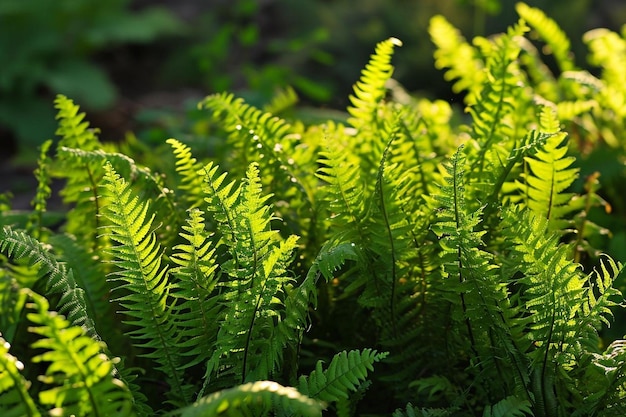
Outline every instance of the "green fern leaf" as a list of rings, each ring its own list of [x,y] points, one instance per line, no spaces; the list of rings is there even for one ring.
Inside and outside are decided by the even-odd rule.
[[[528,29],[522,20],[508,30],[506,34],[499,35],[492,43],[485,41],[483,46],[486,56],[485,68],[486,72],[486,79],[475,103],[467,108],[472,117],[472,136],[479,148],[478,152],[471,164],[477,166],[472,172],[475,181],[481,182],[488,181],[485,177],[485,163],[498,160],[500,152],[506,155],[507,151],[500,148],[510,149],[512,140],[515,136],[516,120],[518,113],[523,113],[524,100],[519,95],[523,93],[521,77],[517,62],[520,51],[520,45],[514,39],[522,36]],[[492,151],[496,156],[489,155]]]
[[[177,140],[171,138],[166,141],[173,149],[174,154],[176,158],[176,171],[181,177],[180,185],[176,189],[183,192],[182,198],[186,201],[188,208],[199,207],[203,202],[202,186],[203,177],[197,173],[202,169],[202,164],[192,157],[190,148]]]
[[[50,196],[52,192],[50,185],[51,180],[50,176],[48,151],[52,144],[52,140],[48,140],[41,145],[40,150],[40,155],[38,159],[38,167],[35,171],[35,175],[38,184],[36,193],[31,203],[34,209],[30,217],[26,228],[36,239],[45,241],[43,226],[43,217],[47,204],[47,200]]]
[[[522,178],[524,182],[519,184],[524,203],[534,212],[548,219],[550,230],[565,230],[570,222],[565,217],[577,208],[571,204],[573,194],[565,192],[572,184],[576,180],[579,169],[569,167],[575,162],[576,158],[566,156],[568,149],[565,141],[565,133],[559,133],[558,121],[554,115],[553,110],[543,107],[541,127],[543,131],[552,135],[546,142],[542,148],[530,156],[524,158],[528,168],[527,172],[523,174]]]
[[[47,294],[60,294],[61,298],[59,302],[58,310],[67,315],[73,325],[83,327],[89,335],[99,340],[100,338],[96,330],[93,319],[87,311],[95,306],[88,306],[85,295],[85,290],[77,285],[73,271],[64,264],[57,261],[43,244],[22,231],[14,230],[6,225],[0,232],[0,250],[6,253],[10,258],[19,259],[26,258],[32,267],[37,267],[39,276],[45,278]]]
[[[524,417],[532,413],[530,403],[526,400],[522,400],[514,396],[510,396],[500,401],[492,406],[486,406],[482,417]]]
[[[216,348],[208,362],[205,387],[213,373],[217,373],[223,383],[230,381],[236,383],[265,379],[279,370],[283,350],[289,342],[295,340],[298,335],[282,331],[288,328],[279,323],[285,319],[285,287],[294,280],[286,273],[298,238],[293,235],[283,241],[279,239],[278,233],[270,228],[271,213],[270,208],[266,203],[270,196],[263,195],[257,165],[251,164],[246,177],[236,191],[232,192],[233,182],[221,188],[225,175],[216,177],[216,169],[206,168],[205,190],[208,194],[209,212],[215,210],[214,217],[222,234],[221,244],[226,245],[231,258],[221,264],[222,270],[230,278],[221,283],[225,310],[217,337]]]
[[[125,291],[117,300],[130,318],[125,322],[135,328],[130,334],[135,340],[137,346],[147,350],[144,356],[155,360],[158,364],[156,368],[167,375],[170,386],[171,402],[183,405],[189,403],[191,387],[184,385],[180,357],[180,350],[171,308],[167,303],[170,289],[168,269],[161,267],[161,250],[155,234],[152,230],[153,217],[149,215],[149,204],[140,201],[133,193],[129,185],[118,175],[110,164],[106,164],[103,182],[103,191],[109,202],[104,213],[107,224],[107,235],[116,244],[111,249],[115,264],[119,269],[112,274],[110,280],[116,286],[113,291]]]
[[[51,387],[39,392],[39,400],[44,405],[53,407],[49,414],[56,415],[99,416],[117,415],[121,416],[132,415],[132,403],[130,392],[122,382],[112,376],[113,362],[102,353],[105,349],[103,344],[86,335],[80,327],[73,326],[61,316],[48,310],[49,304],[43,297],[31,292],[30,296],[34,302],[32,308],[36,311],[27,314],[27,318],[36,325],[28,330],[42,337],[32,344],[33,349],[41,349],[45,351],[32,358],[33,362],[43,362],[48,364],[45,375],[39,378],[43,383]]]
[[[352,351],[348,352],[344,351],[334,356],[325,370],[322,365],[322,361],[317,361],[316,368],[309,376],[300,376],[299,381],[298,390],[302,393],[312,398],[327,402],[336,402],[342,399],[349,398],[349,391],[356,391],[357,387],[366,380],[368,372],[373,370],[373,364],[385,358],[388,353],[378,353],[374,350],[368,349],[361,351]]]
[[[316,175],[323,181],[328,184],[325,188],[326,193],[322,198],[328,203],[330,226],[334,231],[335,236],[339,236],[339,240],[348,241],[355,238],[358,242],[366,242],[365,223],[366,206],[365,199],[365,187],[361,180],[360,169],[358,159],[344,150],[333,142],[328,141],[326,150],[321,152],[319,162],[321,166]]]
[[[484,64],[479,55],[478,51],[466,41],[457,29],[453,26],[440,14],[430,19],[428,31],[434,44],[437,48],[434,55],[436,68],[441,69],[448,68],[444,75],[447,81],[457,80],[453,86],[453,91],[457,93],[464,91],[468,92],[465,100],[468,105],[475,103],[485,80]]]
[[[394,48],[402,45],[401,41],[395,38],[390,38],[377,44],[374,54],[371,55],[370,60],[363,71],[359,80],[354,86],[354,94],[349,96],[350,101],[352,105],[348,107],[348,113],[352,116],[348,119],[348,123],[358,130],[370,129],[378,125],[379,121],[378,114],[378,108],[385,96],[387,89],[386,85],[393,73],[393,67],[390,63]]]
[[[207,346],[213,346],[218,329],[218,314],[219,310],[218,299],[213,293],[217,284],[218,276],[216,271],[218,266],[215,259],[215,250],[207,236],[204,226],[204,219],[201,212],[197,209],[191,209],[189,213],[188,225],[183,227],[181,235],[188,243],[176,245],[172,260],[178,266],[172,270],[172,275],[179,280],[172,285],[172,296],[179,301],[174,309],[175,319],[178,323],[180,339],[179,346],[184,349],[183,355],[191,358],[184,364],[185,368],[208,360],[211,353]]]
[[[79,148],[88,151],[95,150],[101,147],[100,143],[97,137],[98,129],[91,129],[88,122],[84,121],[85,113],[79,113],[79,106],[75,105],[72,100],[63,95],[57,95],[55,102],[55,107],[58,111],[56,118],[58,121],[58,128],[55,133],[62,138],[57,146],[62,147]]]
[[[570,50],[571,47],[570,42],[566,35],[559,27],[556,22],[545,15],[540,9],[531,7],[521,2],[516,4],[516,11],[537,33],[546,44],[556,60],[559,67],[562,72],[566,71],[573,70],[575,67]]]
[[[220,391],[200,399],[190,406],[167,415],[170,416],[192,417],[213,416],[226,416],[230,417],[282,415],[310,417],[322,417],[322,406],[319,402],[307,397],[291,387],[286,387],[271,381],[257,381],[236,386],[236,387]],[[275,412],[270,414],[271,410]]]
[[[23,363],[17,358],[9,353],[10,345],[0,334],[0,412],[5,417],[38,417],[42,415],[37,408],[34,400],[28,392],[31,386],[31,382],[25,379],[21,373],[24,369]]]

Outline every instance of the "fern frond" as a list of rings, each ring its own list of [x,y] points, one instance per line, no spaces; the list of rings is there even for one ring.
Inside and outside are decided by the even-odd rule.
[[[113,368],[113,361],[103,354],[104,346],[102,342],[98,342],[87,336],[80,327],[73,326],[62,316],[48,310],[49,306],[45,298],[31,292],[30,296],[34,302],[31,306],[35,311],[27,314],[27,319],[36,325],[28,330],[42,337],[32,344],[32,349],[43,349],[43,352],[32,358],[32,362],[41,362],[48,363],[45,375],[40,377],[41,382],[51,387],[39,392],[39,400],[43,405],[52,406],[51,414],[85,416],[133,415],[130,392],[122,382],[112,376]]]
[[[576,209],[571,203],[573,194],[565,192],[577,178],[578,168],[570,168],[576,159],[570,156],[566,156],[568,149],[565,140],[565,133],[560,133],[560,128],[553,110],[543,107],[541,115],[541,129],[552,136],[546,140],[544,146],[532,155],[524,158],[528,168],[527,172],[523,174],[522,178],[524,182],[519,184],[520,189],[524,203],[534,212],[548,219],[550,230],[565,230],[570,222],[565,217]]]
[[[364,382],[367,378],[368,371],[373,371],[373,364],[385,358],[388,353],[379,353],[374,350],[368,349],[360,351],[341,352],[334,356],[326,369],[323,368],[322,361],[317,362],[315,370],[308,376],[301,376],[299,379],[298,390],[302,393],[312,398],[327,402],[336,402],[342,399],[349,398],[349,391],[356,391],[357,387]]]
[[[292,107],[298,103],[298,97],[296,91],[290,85],[284,88],[277,91],[274,95],[269,103],[262,108],[265,112],[277,115],[284,112]]]
[[[167,415],[170,416],[192,417],[213,416],[226,416],[230,417],[249,416],[268,416],[272,410],[281,414],[278,415],[288,415],[308,417],[322,417],[322,407],[321,403],[305,396],[294,388],[286,387],[271,381],[257,381],[236,386],[236,387],[220,391],[200,399],[190,406]]]
[[[13,229],[6,225],[0,232],[0,251],[4,252],[9,258],[19,259],[26,258],[32,267],[38,268],[38,275],[45,278],[47,294],[61,294],[58,309],[61,313],[65,313],[73,325],[83,327],[90,336],[100,340],[93,319],[88,312],[88,308],[93,308],[93,306],[88,307],[84,289],[77,285],[73,271],[64,264],[56,260],[53,254],[51,254],[46,246],[23,231]]]
[[[78,149],[87,152],[100,149],[101,145],[96,135],[98,133],[97,129],[91,129],[88,122],[84,121],[85,113],[79,113],[79,107],[66,97],[59,94],[54,102],[58,112],[57,117],[59,125],[56,134],[61,137],[57,146],[57,158],[51,172],[54,176],[68,179],[60,193],[66,203],[74,204],[74,208],[67,215],[66,231],[75,235],[87,246],[93,249],[97,248],[98,242],[97,238],[99,226],[99,198],[97,184],[103,173],[101,164],[82,161],[68,160],[59,155],[59,150],[64,147]]]
[[[571,52],[571,45],[567,35],[563,32],[555,21],[547,16],[540,9],[531,7],[524,3],[516,3],[516,10],[520,17],[526,21],[546,44],[550,53],[554,55],[561,72],[573,70],[575,66]]]
[[[26,229],[37,239],[41,241],[45,241],[43,226],[43,217],[47,204],[47,200],[50,196],[52,192],[50,186],[51,179],[49,169],[49,158],[47,154],[52,144],[52,140],[48,140],[43,143],[40,148],[40,155],[38,159],[38,166],[34,173],[38,183],[36,193],[31,203],[34,209],[29,219]]]
[[[223,282],[223,297],[225,310],[217,337],[216,348],[208,362],[205,386],[212,374],[217,373],[223,383],[227,381],[241,383],[253,380],[265,379],[279,370],[283,350],[296,336],[278,332],[276,326],[285,329],[279,323],[285,319],[285,287],[294,280],[286,273],[298,240],[294,235],[282,241],[275,230],[270,229],[271,210],[266,203],[270,196],[262,194],[258,168],[255,163],[250,165],[246,177],[236,191],[231,194],[232,183],[221,188],[224,175],[215,178],[216,169],[207,168],[205,191],[208,195],[209,211],[215,210],[214,217],[223,236],[221,243],[227,246],[231,258],[222,264],[222,271],[229,275],[229,279]]]
[[[190,387],[185,385],[183,381],[179,347],[171,307],[167,304],[170,288],[168,269],[161,266],[161,251],[156,235],[152,229],[153,216],[149,214],[149,204],[141,201],[133,193],[128,183],[117,174],[111,165],[106,163],[102,189],[109,202],[104,212],[108,237],[117,244],[110,249],[118,270],[112,273],[110,280],[115,286],[114,291],[125,291],[116,299],[130,318],[125,322],[135,328],[130,334],[135,340],[137,346],[146,350],[144,356],[155,360],[158,364],[156,368],[165,374],[170,385],[171,401],[178,405],[188,404],[190,397]]]
[[[362,71],[360,78],[353,87],[354,93],[348,97],[352,105],[347,108],[348,112],[351,116],[348,120],[349,124],[358,130],[371,129],[379,125],[378,109],[386,94],[386,85],[393,73],[393,67],[390,63],[394,48],[402,45],[401,41],[395,38],[390,38],[386,40],[378,43],[366,67]]]
[[[192,157],[191,149],[186,145],[171,137],[165,142],[171,145],[176,161],[176,171],[181,177],[180,185],[176,188],[184,193],[181,197],[186,201],[188,208],[192,208],[199,207],[203,202],[203,195],[202,191],[203,177],[197,173],[202,169],[202,164]]]
[[[341,236],[340,240],[356,239],[361,242],[365,241],[364,223],[366,210],[365,193],[365,186],[362,182],[359,160],[334,142],[328,141],[325,150],[320,152],[319,164],[321,165],[316,176],[326,183],[324,199],[328,204],[330,225],[333,229],[335,236]]]
[[[619,416],[626,412],[625,402],[626,398],[626,340],[616,340],[610,344],[602,354],[593,354],[592,362],[593,366],[592,370],[588,373],[587,378],[585,406],[582,411],[589,410],[596,412],[603,416]]]
[[[478,165],[472,172],[475,182],[486,182],[490,179],[485,177],[485,164],[496,163],[508,153],[516,136],[515,130],[520,123],[516,123],[515,119],[524,113],[524,99],[520,96],[523,92],[520,72],[517,61],[520,51],[520,46],[516,41],[516,37],[521,37],[528,29],[522,20],[490,43],[485,43],[484,49],[489,48],[485,61],[486,77],[483,87],[476,98],[476,102],[467,108],[472,117],[472,137],[479,147],[477,155],[472,155],[472,165]]]
[[[508,298],[507,284],[500,275],[492,254],[482,249],[484,245],[482,238],[486,232],[477,229],[482,220],[482,207],[475,211],[469,209],[465,200],[465,190],[464,159],[461,146],[446,167],[448,175],[441,191],[435,198],[441,205],[437,222],[432,225],[432,229],[439,238],[442,249],[443,272],[442,282],[437,285],[445,300],[461,311],[453,312],[453,318],[462,326],[469,343],[468,347],[477,361],[477,369],[481,378],[485,378],[487,388],[506,395],[510,393],[511,387],[494,385],[490,387],[491,377],[487,373],[494,372],[497,381],[516,381],[523,387],[527,381],[525,361],[523,357],[524,348],[518,338],[522,322],[516,321],[518,311]]]
[[[25,379],[21,372],[24,370],[24,364],[17,358],[9,353],[11,345],[0,335],[0,412],[5,417],[39,417],[41,414],[29,392],[31,382]]]
[[[89,122],[84,121],[85,113],[79,113],[79,106],[74,104],[72,100],[63,95],[57,95],[55,102],[55,107],[58,111],[56,118],[58,121],[58,127],[55,133],[61,138],[58,146],[61,147],[79,148],[88,151],[94,150],[101,147],[100,143],[97,137],[99,130],[90,128]]]
[[[471,105],[475,102],[485,81],[484,64],[477,50],[467,42],[457,29],[453,26],[442,15],[436,15],[430,19],[428,30],[431,38],[437,49],[434,54],[436,68],[441,69],[449,68],[444,74],[444,78],[448,81],[458,80],[452,86],[454,93],[468,91],[465,100],[466,104]]]
[[[510,396],[502,400],[492,406],[490,405],[486,406],[483,413],[483,417],[524,417],[531,413],[532,415],[531,405],[528,400],[523,400],[514,396]]]
[[[165,187],[161,176],[147,168],[139,165],[131,158],[121,153],[109,152],[100,149],[89,151],[75,148],[59,147],[58,152],[59,156],[77,165],[88,167],[97,167],[97,171],[90,175],[90,181],[100,181],[104,173],[103,166],[110,164],[122,176],[129,179],[135,186],[135,191],[140,198],[150,200],[155,214],[155,220],[169,226],[158,236],[165,245],[176,239],[176,234],[171,232],[178,229],[184,222],[181,214],[182,210],[177,207],[172,191]],[[99,220],[104,202],[100,200],[102,196],[98,194],[91,203],[94,207]]]
[[[201,212],[197,209],[191,209],[187,223],[180,235],[188,242],[174,246],[175,252],[172,256],[172,261],[179,266],[172,270],[172,275],[178,279],[172,286],[172,296],[179,301],[174,310],[174,317],[178,324],[180,338],[179,347],[184,349],[183,355],[191,358],[184,364],[184,368],[207,361],[212,352],[207,347],[213,345],[218,331],[218,313],[220,309],[218,298],[213,295],[219,277],[216,270],[218,266],[215,257],[215,249],[205,230],[204,219]]]

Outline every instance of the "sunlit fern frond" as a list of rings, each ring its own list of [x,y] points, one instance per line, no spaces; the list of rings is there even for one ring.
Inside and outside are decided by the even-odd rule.
[[[568,149],[566,139],[566,134],[560,131],[559,125],[553,110],[548,108],[543,108],[541,113],[540,130],[551,135],[546,141],[544,145],[532,155],[524,158],[527,169],[522,178],[519,187],[523,203],[536,213],[546,218],[551,230],[566,230],[572,221],[566,217],[576,208],[572,203],[573,194],[566,192],[578,176],[579,168],[570,168],[576,160],[574,156],[567,156]]]
[[[55,102],[55,107],[58,111],[56,118],[58,121],[58,127],[55,133],[61,138],[58,147],[62,146],[74,148],[80,148],[87,151],[99,149],[101,145],[97,137],[99,130],[95,129],[89,127],[89,122],[85,121],[85,113],[79,113],[80,109],[72,100],[63,95],[57,95]]]
[[[559,67],[562,72],[575,69],[575,65],[571,51],[571,45],[567,36],[554,20],[545,15],[543,11],[537,8],[531,7],[524,3],[520,2],[515,5],[517,12],[533,29],[546,44],[548,52],[553,54]]]
[[[219,391],[200,399],[190,406],[167,415],[169,416],[192,417],[215,416],[220,415],[232,417],[265,416],[289,416],[322,417],[322,403],[314,400],[299,392],[295,388],[283,386],[273,381],[255,381]]]
[[[220,307],[218,303],[219,299],[214,293],[219,277],[217,271],[218,266],[215,257],[215,248],[205,229],[204,219],[200,210],[194,208],[189,211],[187,223],[180,234],[186,242],[175,246],[172,260],[177,266],[172,269],[172,275],[177,279],[172,287],[172,295],[178,302],[174,310],[174,318],[179,329],[180,339],[179,345],[183,350],[182,355],[189,358],[183,366],[189,367],[201,362],[206,362],[212,353],[208,347],[214,344],[219,326],[218,320]]]
[[[9,353],[11,346],[0,334],[0,411],[4,417],[40,417],[41,414],[36,404],[34,399],[29,392],[32,383],[23,376],[24,366],[20,359]]]
[[[172,148],[176,161],[176,171],[180,176],[180,183],[176,189],[183,195],[179,196],[186,202],[187,208],[193,208],[201,206],[203,202],[203,194],[202,190],[203,176],[198,173],[202,168],[202,164],[193,157],[190,147],[173,138],[171,138],[166,141]]]
[[[344,351],[335,355],[329,364],[324,369],[322,361],[318,361],[314,370],[307,376],[301,376],[297,387],[300,392],[312,398],[326,402],[333,403],[343,399],[349,398],[351,392],[356,391],[360,384],[366,381],[368,373],[373,371],[373,364],[387,358],[387,353],[380,353],[371,349],[364,349],[360,351],[356,350],[348,352]]]
[[[320,152],[320,157],[318,161],[320,166],[316,175],[326,184],[320,191],[324,190],[323,200],[327,202],[329,214],[329,227],[333,230],[333,235],[338,236],[340,240],[353,239],[365,241],[364,221],[366,212],[365,185],[361,179],[361,172],[359,164],[359,159],[338,143],[328,140],[325,149]]]
[[[31,359],[34,363],[41,362],[47,364],[45,374],[39,377],[45,388],[39,392],[39,400],[44,407],[49,408],[51,415],[99,416],[108,416],[112,415],[127,416],[133,415],[131,394],[127,387],[118,379],[113,376],[113,361],[102,353],[105,349],[103,343],[95,340],[87,335],[82,328],[70,324],[64,317],[49,310],[49,305],[45,298],[31,292],[30,296],[33,301],[30,307],[34,310],[25,316],[35,325],[28,328],[31,332],[40,336],[32,345],[39,353]]]
[[[483,379],[489,390],[502,396],[511,395],[515,380],[524,383],[526,366],[522,355],[525,349],[517,345],[516,334],[524,323],[516,320],[518,311],[508,298],[507,283],[498,272],[498,267],[493,255],[484,249],[483,235],[487,232],[480,230],[483,208],[471,209],[466,202],[465,189],[466,185],[465,160],[461,147],[445,167],[447,174],[440,193],[434,197],[440,206],[436,222],[431,227],[440,240],[443,269],[441,282],[433,282],[441,293],[441,302],[452,303],[452,319],[467,341],[466,349],[476,363],[475,371],[479,379]],[[492,384],[493,379],[498,380],[500,385]]]
[[[117,268],[109,278],[114,292],[120,293],[117,299],[128,318],[125,322],[134,328],[129,334],[134,340],[136,346],[144,350],[144,356],[157,362],[156,368],[165,374],[170,385],[169,400],[174,404],[180,406],[188,403],[191,395],[190,388],[183,381],[181,362],[181,351],[172,314],[172,309],[168,302],[170,287],[168,269],[161,265],[162,251],[152,225],[154,216],[150,214],[150,205],[135,195],[129,184],[116,173],[111,164],[106,164],[102,187],[102,191],[107,198],[108,204],[104,211],[106,233],[114,244],[110,250]]]
[[[453,26],[440,14],[430,19],[428,31],[433,42],[437,48],[434,55],[436,69],[447,69],[444,74],[444,78],[448,81],[456,80],[452,90],[456,93],[460,93],[464,91],[468,93],[465,99],[466,104],[471,105],[476,101],[487,75],[483,72],[484,64],[477,49],[468,43],[458,30]]]
[[[108,164],[112,166],[117,173],[130,181],[133,187],[133,191],[139,198],[150,201],[155,214],[156,222],[166,225],[160,230],[159,237],[163,244],[168,245],[177,239],[176,231],[184,222],[184,210],[177,205],[172,191],[165,187],[162,176],[139,164],[127,155],[115,152],[108,152],[101,149],[90,151],[77,148],[59,147],[58,152],[61,157],[77,165],[98,167],[98,174],[90,177],[90,181],[100,181],[104,173],[103,167]],[[101,216],[105,202],[100,194],[96,192],[95,196],[89,199],[89,201],[96,213],[96,225],[99,230],[101,226]]]
[[[523,96],[522,80],[517,60],[521,49],[515,39],[522,36],[528,29],[522,20],[515,25],[509,28],[506,34],[501,34],[491,41],[483,40],[482,44],[486,58],[485,67],[486,79],[482,89],[476,98],[476,102],[467,108],[472,117],[472,137],[478,148],[478,153],[469,155],[473,167],[470,177],[473,183],[490,183],[504,164],[503,160],[514,146],[518,135],[517,131],[525,127],[527,121],[523,120],[528,106]]]
[[[84,289],[77,285],[73,271],[63,263],[58,261],[53,254],[49,252],[49,248],[23,231],[15,230],[6,225],[0,232],[0,250],[10,258],[16,259],[26,259],[32,268],[37,269],[40,277],[45,280],[45,287],[47,294],[57,294],[61,296],[57,308],[60,312],[66,314],[73,325],[83,327],[90,336],[99,339],[94,322],[88,311],[93,309],[94,305],[88,306]]]
[[[224,245],[230,256],[220,265],[224,278],[220,283],[223,310],[215,348],[208,362],[204,389],[262,379],[266,379],[280,370],[283,350],[297,339],[300,329],[291,329],[291,333],[282,331],[290,328],[280,324],[290,312],[285,309],[285,288],[295,282],[288,270],[297,242],[296,235],[283,240],[270,226],[272,212],[267,202],[270,196],[262,193],[261,182],[256,164],[251,164],[241,184],[233,191],[234,182],[221,186],[226,175],[216,176],[217,168],[210,165],[205,168],[205,190],[210,213],[217,222],[221,235],[220,245]],[[219,381],[217,386],[212,383],[215,378]]]
[[[390,38],[386,40],[378,43],[375,50],[366,66],[362,71],[360,78],[353,87],[354,93],[349,97],[351,104],[347,109],[351,116],[348,120],[349,124],[358,130],[368,130],[376,127],[380,124],[379,113],[379,107],[386,94],[387,89],[386,85],[393,73],[393,67],[390,63],[394,48],[402,45],[401,41],[395,38]]]

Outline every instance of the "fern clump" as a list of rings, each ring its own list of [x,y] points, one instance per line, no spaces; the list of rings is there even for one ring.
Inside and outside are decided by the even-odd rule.
[[[57,99],[59,141],[42,145],[36,173],[38,184],[32,212],[15,214],[3,201],[0,219],[0,415],[321,416],[499,416],[624,415],[626,360],[622,330],[621,264],[606,254],[609,229],[620,222],[609,212],[619,202],[603,189],[604,174],[587,172],[588,159],[603,148],[621,153],[623,130],[623,36],[600,28],[585,35],[591,64],[602,67],[597,77],[577,67],[570,53],[570,42],[558,25],[538,9],[518,3],[519,18],[504,33],[467,40],[441,16],[432,17],[429,32],[436,47],[435,62],[456,93],[464,93],[464,110],[440,100],[411,97],[393,78],[393,52],[402,42],[392,37],[377,44],[349,98],[350,104],[342,116],[321,122],[298,120],[298,113],[284,111],[298,102],[294,89],[286,88],[265,106],[256,107],[230,93],[212,94],[199,103],[215,145],[207,154],[197,142],[169,138],[149,150],[131,137],[116,144],[102,144],[75,103],[61,95]],[[62,222],[51,229],[46,212],[52,178],[64,180],[61,194],[70,206]],[[545,64],[542,50],[554,54],[556,69]]]

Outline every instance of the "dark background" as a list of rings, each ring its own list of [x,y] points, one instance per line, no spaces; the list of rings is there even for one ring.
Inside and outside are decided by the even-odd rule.
[[[57,1],[43,0],[1,0],[0,5],[0,188],[0,193],[10,190],[15,197],[14,207],[26,207],[36,184],[32,175],[40,143],[54,136],[55,126],[53,100],[57,93],[65,94],[79,104],[90,122],[101,130],[100,137],[105,140],[120,140],[130,131],[145,141],[163,142],[167,137],[193,134],[194,127],[187,120],[196,103],[205,95],[226,90],[234,92],[255,105],[263,105],[279,87],[293,86],[300,97],[300,105],[326,109],[345,109],[348,96],[376,43],[391,36],[401,39],[405,45],[394,53],[395,78],[414,94],[460,102],[433,63],[433,47],[427,32],[429,18],[441,13],[469,39],[502,31],[517,19],[514,1],[498,0],[335,0],[110,0],[103,2],[88,0]],[[583,33],[595,27],[606,27],[618,31],[626,20],[626,0],[535,0],[527,3],[540,8],[556,21],[570,37],[578,65],[585,67],[586,50],[581,40]]]

